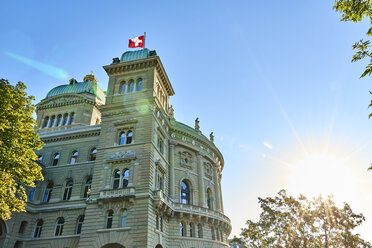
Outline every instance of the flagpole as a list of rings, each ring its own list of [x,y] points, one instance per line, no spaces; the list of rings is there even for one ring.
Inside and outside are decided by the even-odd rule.
[[[144,45],[143,49],[145,49],[145,45],[146,37],[146,32],[144,32]]]

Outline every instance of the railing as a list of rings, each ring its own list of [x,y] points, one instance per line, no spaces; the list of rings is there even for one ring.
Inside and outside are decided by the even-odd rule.
[[[155,198],[163,201],[175,211],[181,212],[183,211],[195,214],[199,214],[210,217],[215,218],[217,218],[221,219],[226,222],[231,223],[230,219],[228,217],[221,213],[217,211],[211,210],[210,209],[194,205],[184,204],[179,203],[175,202],[161,190],[159,190],[155,192]]]
[[[100,193],[100,197],[98,198],[110,198],[123,197],[133,195],[135,195],[135,188],[131,187],[132,188],[124,188],[114,189],[102,190]]]

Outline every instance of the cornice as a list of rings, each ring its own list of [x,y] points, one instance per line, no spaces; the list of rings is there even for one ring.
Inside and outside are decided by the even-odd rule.
[[[61,95],[50,99],[44,100],[37,104],[36,111],[60,107],[73,105],[80,104],[88,104],[96,107],[98,107],[104,104],[94,100],[85,98],[79,95],[73,94],[64,94],[66,95]],[[55,101],[67,97],[74,97],[79,99],[77,99],[71,100],[73,101],[67,99],[66,101],[56,103]]]

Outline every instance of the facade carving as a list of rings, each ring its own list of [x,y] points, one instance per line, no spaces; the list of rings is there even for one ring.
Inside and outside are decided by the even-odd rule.
[[[107,94],[100,89],[93,74],[87,75],[82,82],[72,79],[64,85],[53,88],[37,106],[37,131],[45,144],[42,150],[36,152],[39,157],[38,163],[42,164],[45,180],[37,183],[35,188],[27,188],[28,198],[27,212],[15,214],[8,222],[0,221],[0,247],[9,248],[17,247],[44,248],[143,248],[173,248],[186,247],[203,248],[208,247],[227,248],[231,226],[229,218],[224,215],[221,188],[221,175],[224,165],[223,156],[213,142],[213,133],[207,138],[199,129],[199,119],[195,120],[195,129],[175,120],[173,107],[168,104],[174,91],[159,57],[153,51],[143,50],[125,52],[120,58],[115,58],[112,64],[103,67],[109,76]]]

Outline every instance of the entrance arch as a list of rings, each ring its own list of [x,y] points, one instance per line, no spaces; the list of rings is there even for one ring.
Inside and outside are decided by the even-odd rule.
[[[117,243],[109,243],[111,244],[107,244],[101,247],[102,248],[126,248],[122,245]]]
[[[3,247],[5,241],[6,233],[7,235],[7,230],[6,225],[4,221],[0,219],[0,247]]]
[[[158,245],[157,244],[155,248],[163,248],[163,246],[159,244]]]

